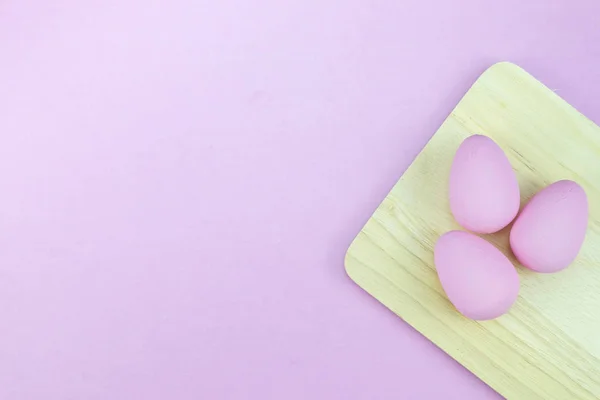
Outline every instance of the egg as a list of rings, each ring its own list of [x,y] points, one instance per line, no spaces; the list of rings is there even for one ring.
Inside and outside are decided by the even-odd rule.
[[[520,204],[520,193],[517,179],[508,159],[500,147],[490,138],[480,135],[473,135],[464,140],[457,150],[451,167],[449,181],[449,200],[451,212],[458,223],[465,228],[473,232],[486,234],[497,232],[509,224],[517,215]]]
[[[586,194],[583,188],[575,182],[568,180],[563,180],[554,183],[537,193],[527,204],[515,222],[510,233],[510,243],[513,253],[522,265],[534,271],[545,273],[557,272],[565,268],[574,261],[583,244],[587,228],[588,218],[588,203]]]
[[[451,231],[439,237],[434,250],[434,262],[441,284],[449,299],[456,309],[466,317],[477,320],[486,320],[496,318],[508,311],[517,298],[520,286],[518,274],[509,259],[493,245],[473,234],[462,231]]]

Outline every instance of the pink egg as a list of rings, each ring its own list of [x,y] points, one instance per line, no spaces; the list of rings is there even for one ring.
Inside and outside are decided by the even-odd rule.
[[[491,244],[475,235],[461,231],[451,231],[441,236],[437,241],[434,252],[435,265],[442,285],[449,299],[459,312],[469,318],[477,320],[484,320],[496,318],[508,311],[517,298],[520,286],[518,274],[512,264],[504,254]]]
[[[512,250],[519,261],[526,267],[538,272],[548,273],[562,270],[574,261],[584,241],[587,228],[588,214],[588,203],[586,194],[583,188],[573,181],[563,180],[550,185],[536,194],[525,207],[517,219],[510,232],[510,242]]]
[[[450,172],[449,185],[449,199],[451,211],[458,223],[465,228],[476,233],[491,233],[499,231],[510,223],[517,215],[520,204],[520,193],[516,176],[506,156],[500,147],[490,138],[480,135],[474,135],[465,139],[456,152]]]

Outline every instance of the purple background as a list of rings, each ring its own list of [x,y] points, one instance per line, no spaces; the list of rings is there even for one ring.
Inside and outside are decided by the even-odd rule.
[[[343,270],[344,252],[361,226],[477,76],[496,61],[509,60],[520,64],[596,122],[600,121],[600,37],[598,1],[503,1],[293,0],[48,1],[0,0],[0,398],[4,400],[261,399],[498,399],[498,395],[352,283]]]

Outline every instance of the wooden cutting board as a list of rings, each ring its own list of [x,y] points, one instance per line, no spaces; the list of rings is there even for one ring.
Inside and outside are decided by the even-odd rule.
[[[497,391],[508,399],[600,399],[600,128],[517,65],[500,62],[488,69],[474,84],[378,208],[351,245],[344,262],[349,276],[359,285]],[[537,274],[518,266],[521,282],[520,296],[509,313],[493,321],[477,322],[462,317],[448,301],[439,282],[433,262],[433,247],[439,236],[447,231],[460,228],[450,214],[447,195],[447,180],[454,153],[464,138],[476,133],[488,135],[504,149],[518,177],[523,203],[541,188],[559,179],[571,179],[580,183],[587,192],[590,206],[590,219],[586,240],[578,258],[568,269],[555,274]],[[518,265],[508,248],[508,228],[497,234],[483,236],[497,246]]]

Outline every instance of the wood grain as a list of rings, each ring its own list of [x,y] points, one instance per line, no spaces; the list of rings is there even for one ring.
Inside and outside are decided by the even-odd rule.
[[[600,209],[600,128],[519,67],[509,63],[499,63],[488,69],[474,84],[401,178],[358,235],[347,252],[345,263],[348,274],[355,282],[505,397],[511,399],[600,399]],[[509,313],[495,320],[482,322],[472,321],[461,316],[448,301],[440,285],[433,262],[433,247],[438,237],[449,230],[460,229],[448,211],[447,180],[453,156],[460,143],[475,132],[490,136],[503,148],[517,174],[522,194],[522,205],[539,189],[559,179],[571,179],[580,183],[587,192],[590,206],[590,219],[586,240],[578,258],[568,269],[555,274],[536,274],[519,266],[508,248],[508,227],[498,234],[482,236],[496,245],[517,265],[521,280],[521,290],[518,300]]]

